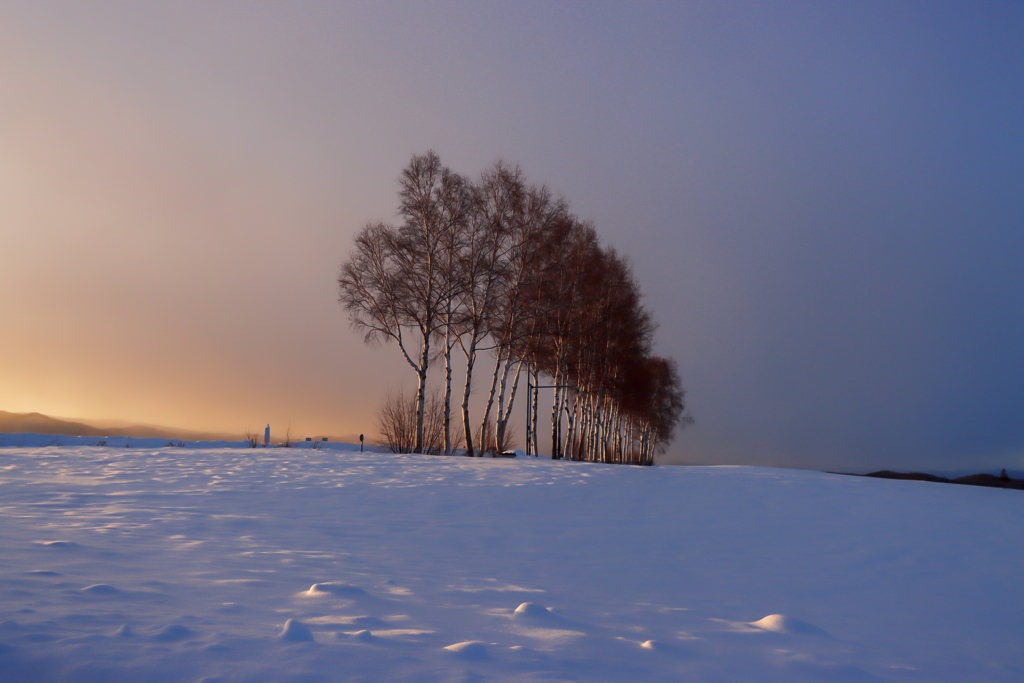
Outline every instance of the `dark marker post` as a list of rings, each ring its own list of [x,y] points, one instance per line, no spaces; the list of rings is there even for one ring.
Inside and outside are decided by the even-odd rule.
[[[360,443],[360,452],[363,452],[363,447],[364,435],[360,433],[359,437]]]

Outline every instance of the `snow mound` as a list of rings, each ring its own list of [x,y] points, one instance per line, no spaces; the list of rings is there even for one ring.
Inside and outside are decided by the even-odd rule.
[[[517,607],[514,612],[514,616],[521,618],[548,618],[554,616],[546,607],[536,603],[524,602]]]
[[[679,657],[687,657],[693,655],[691,650],[676,643],[671,643],[652,639],[640,643],[641,648],[646,650]]]
[[[809,623],[794,618],[779,614],[773,614],[754,622],[750,622],[750,625],[763,630],[779,633],[792,634],[815,635],[827,635],[825,631]]]
[[[293,619],[288,619],[285,624],[283,630],[279,636],[281,640],[292,642],[314,642],[314,637],[311,631],[300,621]]]
[[[461,659],[468,660],[480,660],[488,658],[488,653],[485,645],[479,641],[466,641],[447,646],[444,649]]]
[[[39,542],[40,545],[46,548],[59,549],[71,549],[80,548],[79,544],[73,542],[60,540],[51,541]]]
[[[1024,632],[1019,625],[1024,586],[1015,573],[991,569],[1024,564],[1024,545],[1016,541],[1024,509],[1019,493],[973,487],[892,487],[893,482],[770,468],[637,468],[525,458],[486,463],[482,459],[264,449],[139,449],[75,448],[37,450],[0,448],[0,509],[9,511],[0,526],[0,681],[156,682],[275,681],[503,680],[712,681],[1007,681],[1020,679]],[[291,616],[312,632],[312,641],[289,642],[298,624],[282,631]],[[936,596],[961,596],[938,616],[935,609]],[[117,587],[112,597],[81,591],[97,584]],[[842,589],[863,584],[864,573],[881,591]],[[957,572],[948,571],[950,547],[958,550]],[[631,514],[607,515],[608,509],[645,511],[641,520]],[[700,510],[700,524],[678,524]],[[643,581],[629,579],[643,566]]]
[[[342,583],[326,582],[313,584],[305,594],[311,596],[324,596],[331,595],[349,598],[368,597],[368,593],[364,590],[358,587]]]
[[[157,640],[163,642],[174,642],[187,639],[194,635],[194,631],[180,624],[169,624],[162,629],[153,637]]]
[[[123,624],[112,634],[116,637],[132,637],[134,634],[128,624]]]
[[[119,594],[121,592],[116,588],[108,584],[94,584],[81,589],[81,592],[98,596],[111,596]]]

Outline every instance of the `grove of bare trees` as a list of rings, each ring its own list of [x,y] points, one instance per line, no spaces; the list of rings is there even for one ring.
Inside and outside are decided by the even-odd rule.
[[[417,377],[415,398],[388,398],[378,418],[385,441],[400,433],[395,450],[475,454],[488,450],[503,451],[516,441],[508,428],[522,377],[526,377],[527,424],[524,442],[527,453],[539,453],[537,387],[554,388],[551,410],[551,457],[612,463],[653,464],[655,453],[667,446],[676,428],[693,422],[685,412],[684,393],[675,362],[652,354],[654,322],[641,303],[640,288],[627,261],[613,249],[601,245],[594,227],[571,214],[565,201],[552,196],[546,187],[529,184],[519,168],[499,161],[473,181],[444,167],[434,152],[413,156],[399,179],[399,224],[369,223],[361,230],[338,278],[340,299],[354,327],[364,333],[366,341],[394,342]],[[481,413],[474,422],[470,402],[478,362],[488,351],[494,358]],[[441,400],[427,401],[427,371],[434,362],[444,362],[444,386]],[[457,423],[452,414],[454,357],[458,351],[465,375]]]

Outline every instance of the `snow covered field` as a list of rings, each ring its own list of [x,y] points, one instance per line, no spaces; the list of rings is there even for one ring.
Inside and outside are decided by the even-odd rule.
[[[764,468],[630,468],[530,459],[494,460],[347,452],[342,449],[140,448],[80,446],[18,447],[0,449],[0,681],[836,681],[1024,681],[1024,495],[1020,491],[872,479]]]

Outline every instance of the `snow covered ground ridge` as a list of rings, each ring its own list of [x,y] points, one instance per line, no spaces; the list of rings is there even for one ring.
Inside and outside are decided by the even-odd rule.
[[[34,683],[432,681],[1021,681],[1024,677],[1024,587],[1018,576],[1024,560],[1024,497],[1019,492],[747,467],[636,468],[536,459],[476,459],[301,449],[89,447],[0,447],[0,682]]]

